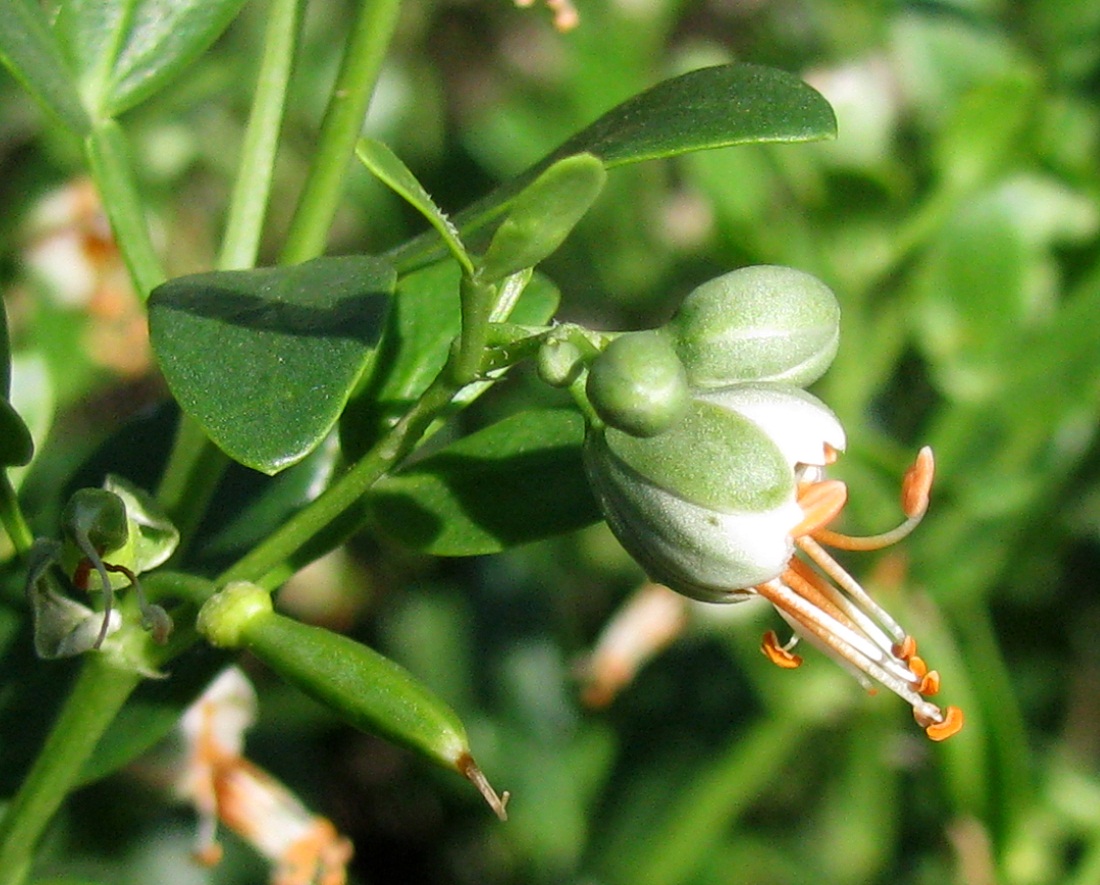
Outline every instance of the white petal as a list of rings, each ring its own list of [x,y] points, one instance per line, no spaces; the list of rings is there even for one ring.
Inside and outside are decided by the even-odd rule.
[[[836,450],[843,450],[846,442],[844,430],[834,413],[817,398],[798,388],[775,384],[740,384],[732,387],[697,393],[697,398],[711,402],[739,413],[762,428],[775,443],[790,464],[823,465],[827,463],[826,444]]]

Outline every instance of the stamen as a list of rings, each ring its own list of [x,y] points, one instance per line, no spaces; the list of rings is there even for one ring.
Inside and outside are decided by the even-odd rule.
[[[802,657],[789,650],[797,643],[797,637],[793,636],[791,640],[785,645],[780,645],[777,634],[770,630],[764,634],[761,645],[761,651],[773,664],[784,669],[794,669],[802,665]]]
[[[912,532],[921,521],[929,503],[929,495],[934,472],[934,461],[931,448],[926,446],[920,450],[914,463],[907,471],[903,480],[901,501],[906,520],[890,531],[870,536],[852,536],[823,528],[811,531],[815,538],[825,545],[839,549],[858,551],[876,550],[895,544]]]
[[[897,643],[902,643],[907,635],[897,622],[866,591],[813,537],[803,536],[796,541],[799,547],[833,580],[848,594],[859,608],[872,616]]]
[[[919,678],[924,677],[928,672],[928,667],[926,663],[921,657],[914,654],[906,661],[911,671]]]
[[[925,726],[925,732],[930,739],[938,742],[946,739],[958,733],[963,728],[964,718],[961,709],[955,706],[948,706],[944,712],[942,721]]]
[[[904,513],[910,518],[921,518],[928,508],[930,491],[934,473],[934,460],[932,450],[928,445],[920,450],[914,463],[905,474],[902,490],[902,505]]]
[[[898,657],[907,662],[916,654],[917,646],[915,639],[911,635],[907,635],[894,647],[893,651]]]
[[[917,689],[918,693],[926,697],[934,696],[939,692],[940,686],[940,677],[938,671],[932,669],[922,677]]]
[[[778,609],[792,618],[805,638],[813,641],[833,656],[849,662],[856,668],[905,699],[912,705],[924,702],[915,690],[913,675],[901,663],[851,627],[837,619],[812,601],[813,591],[807,592],[804,581],[791,570],[783,575],[782,580],[773,580],[757,587],[756,591],[770,601]]]
[[[803,485],[799,490],[797,502],[804,514],[802,521],[791,530],[791,537],[796,538],[816,532],[832,521],[839,514],[847,500],[847,486],[839,480],[824,480]]]

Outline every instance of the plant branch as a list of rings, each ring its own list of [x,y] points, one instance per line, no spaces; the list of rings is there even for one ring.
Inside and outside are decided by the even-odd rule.
[[[20,885],[26,878],[40,837],[67,794],[77,782],[83,765],[91,755],[97,743],[142,677],[138,673],[117,668],[102,654],[88,654],[85,659],[79,676],[31,770],[0,821],[0,885]]]
[[[322,254],[327,233],[339,201],[347,167],[355,148],[376,82],[396,24],[401,0],[365,0],[361,4],[346,45],[342,64],[332,91],[321,129],[316,152],[279,263],[295,264]]]

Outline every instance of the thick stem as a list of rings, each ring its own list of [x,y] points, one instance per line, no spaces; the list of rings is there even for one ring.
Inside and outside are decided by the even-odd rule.
[[[81,770],[101,737],[142,677],[137,673],[116,668],[101,654],[88,654],[77,681],[33,767],[9,806],[0,824],[0,885],[20,885],[25,879],[41,835],[66,796],[77,782]]]

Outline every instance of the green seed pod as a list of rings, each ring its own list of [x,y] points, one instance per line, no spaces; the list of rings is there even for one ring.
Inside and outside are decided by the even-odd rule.
[[[684,416],[690,400],[686,373],[668,336],[659,330],[625,333],[614,340],[591,364],[585,390],[593,409],[609,426],[636,437],[651,437],[665,432]]]
[[[697,395],[684,418],[663,435],[642,440],[611,428],[590,428],[584,450],[587,474],[607,522],[624,548],[644,567],[651,578],[693,598],[709,602],[735,602],[746,597],[745,591],[782,573],[793,553],[792,529],[804,518],[795,496],[801,465],[823,465],[828,457],[826,447],[843,449],[844,432],[830,411],[808,393],[784,385],[745,385]]]
[[[352,725],[383,736],[457,772],[473,782],[496,813],[504,819],[507,794],[499,798],[472,759],[464,726],[456,714],[439,698],[398,664],[354,640],[323,628],[306,625],[273,611],[265,590],[245,582],[235,582],[210,599],[200,611],[197,628],[214,644],[246,648],[287,681],[339,714]]]
[[[667,327],[693,388],[716,388],[746,381],[774,381],[804,387],[819,378],[833,361],[839,341],[839,306],[831,290],[816,278],[792,268],[765,265],[739,269],[705,283],[689,294]]]

